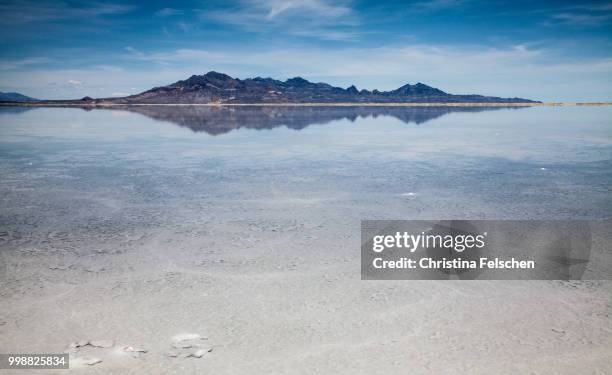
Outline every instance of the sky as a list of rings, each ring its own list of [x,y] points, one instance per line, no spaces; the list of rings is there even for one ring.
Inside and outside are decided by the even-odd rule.
[[[124,1],[0,0],[0,91],[14,91],[42,99],[125,96],[213,70],[239,78],[268,77],[284,80],[295,76],[343,87],[354,84],[360,89],[392,90],[405,84],[421,82],[455,94],[476,94],[527,98],[546,101],[612,101],[612,1],[480,1],[462,0],[400,1],[320,0]]]

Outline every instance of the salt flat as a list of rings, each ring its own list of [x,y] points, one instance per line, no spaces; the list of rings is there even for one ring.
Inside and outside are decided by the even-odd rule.
[[[64,109],[41,109],[0,112],[0,257],[0,353],[61,353],[74,342],[112,340],[112,347],[84,345],[73,352],[73,369],[64,372],[127,373],[210,372],[224,374],[265,373],[413,374],[500,373],[606,373],[612,365],[612,282],[607,280],[559,281],[361,281],[359,271],[360,219],[609,219],[612,145],[609,108],[573,108],[569,107],[446,113],[418,125],[388,116],[331,119],[295,130],[284,126],[239,127],[217,136],[125,111]],[[258,121],[281,114],[266,112]],[[84,358],[102,360],[90,366]],[[200,350],[204,350],[200,358],[189,355]]]

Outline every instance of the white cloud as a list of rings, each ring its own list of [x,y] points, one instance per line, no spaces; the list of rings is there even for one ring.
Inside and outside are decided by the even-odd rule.
[[[237,7],[223,10],[202,10],[200,14],[201,18],[227,24],[253,32],[261,32],[278,31],[285,34],[331,40],[348,40],[354,38],[358,32],[351,28],[359,24],[357,14],[350,6],[350,2],[344,1],[314,0],[242,0]]]
[[[155,14],[156,16],[165,17],[169,17],[178,15],[182,15],[184,13],[182,10],[171,8],[165,8],[158,10]]]
[[[612,24],[612,3],[583,3],[577,4],[569,5],[553,9],[545,9],[540,11],[546,13],[548,18],[541,23],[545,26],[556,26],[560,25],[578,28],[597,27]]]
[[[612,20],[612,14],[594,14],[596,15],[581,13],[560,13],[552,15],[552,19],[558,23],[568,24],[574,26],[599,26],[607,23]]]
[[[0,60],[0,70],[11,70],[24,68],[29,66],[38,64],[42,64],[50,62],[50,59],[43,57],[29,57],[31,58],[18,59]]]
[[[141,57],[145,55],[142,52],[135,48],[130,46],[126,46],[125,49],[125,50],[138,57]]]
[[[305,12],[317,17],[332,18],[337,18],[351,14],[352,10],[348,7],[337,2],[330,2],[322,0],[261,0],[252,2],[255,6],[268,11],[267,18],[270,19],[284,15],[299,12],[302,16]]]
[[[603,12],[608,11],[612,11],[612,3],[608,2],[604,2],[602,3],[590,3],[576,4],[565,7],[565,9],[578,9],[588,11],[592,11],[596,12],[601,11]]]
[[[70,85],[79,86],[83,84],[83,82],[78,80],[77,80],[72,79],[68,80],[68,82]]]

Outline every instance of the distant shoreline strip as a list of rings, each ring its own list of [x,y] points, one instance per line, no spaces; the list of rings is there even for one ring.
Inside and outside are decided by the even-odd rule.
[[[546,106],[612,106],[612,102],[558,102],[514,103],[486,102],[450,103],[340,103],[122,103],[86,102],[82,103],[76,102],[64,102],[60,101],[54,102],[0,102],[0,106],[9,107],[13,107],[17,106],[24,107],[89,107],[94,108],[138,106],[195,106],[218,107],[246,107],[250,106],[259,107],[523,107]]]

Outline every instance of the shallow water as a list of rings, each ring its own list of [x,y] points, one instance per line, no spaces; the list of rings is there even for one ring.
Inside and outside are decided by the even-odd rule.
[[[176,205],[213,204],[223,201],[264,201],[280,205],[284,201],[349,203],[364,208],[361,218],[603,218],[612,213],[612,108],[519,108],[483,110],[476,108],[239,108],[181,107],[134,107],[130,110],[34,109],[0,108],[0,170],[2,174],[2,225],[20,232],[17,223],[40,221],[45,211],[56,225],[82,219],[81,215],[93,215],[93,205],[75,213],[76,200],[92,198],[103,212],[135,204],[154,204],[169,216]]]

